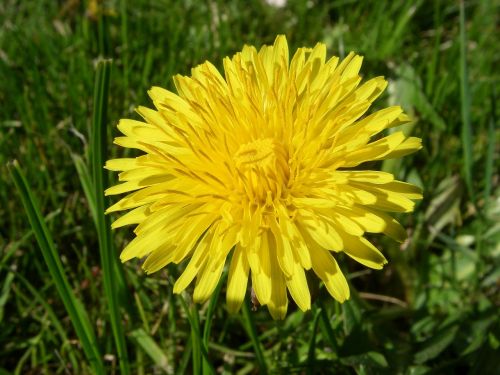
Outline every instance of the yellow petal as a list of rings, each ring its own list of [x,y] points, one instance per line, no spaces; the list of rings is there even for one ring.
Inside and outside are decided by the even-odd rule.
[[[418,186],[400,181],[393,181],[393,182],[378,186],[377,189],[386,191],[390,193],[397,193],[402,194],[406,197],[410,199],[422,199],[422,189]]]
[[[148,205],[144,205],[133,210],[122,216],[113,222],[111,226],[113,230],[114,229],[127,225],[136,224],[140,223],[146,219],[150,214]]]
[[[300,264],[305,270],[309,270],[311,267],[311,261],[309,252],[309,248],[308,248],[305,240],[297,226],[293,225],[294,230],[292,234],[292,246],[295,258],[299,260]]]
[[[160,237],[160,234],[164,228],[162,226],[158,226],[153,230],[143,235],[135,237],[123,250],[120,255],[121,262],[125,262],[135,257],[140,258],[154,251],[160,247],[162,247],[166,250],[166,248],[170,249],[170,245],[168,245],[168,237],[162,236]],[[161,240],[158,240],[159,237]]]
[[[252,286],[258,300],[261,305],[266,305],[269,301],[271,297],[271,261],[277,261],[275,260],[271,260],[269,256],[269,247],[267,237],[267,235],[263,235],[258,242],[256,250],[248,250],[248,260],[252,255],[253,262],[250,262],[252,273]]]
[[[382,77],[376,77],[370,80],[369,80],[355,91],[356,99],[359,100],[366,100],[371,103],[384,91],[387,86],[387,81]]]
[[[270,247],[269,245],[271,264],[271,273],[272,287],[271,298],[267,306],[273,319],[284,319],[286,315],[288,304],[288,302],[285,279],[282,271],[277,261],[275,260],[277,256],[275,249],[275,244],[273,247],[274,237],[275,236],[269,235],[269,239]]]
[[[193,295],[193,301],[197,303],[203,303],[210,298],[218,283],[224,266],[223,262],[216,263],[209,260],[206,264],[205,267],[197,277],[196,284]]]
[[[399,125],[409,121],[407,116],[403,114],[402,108],[398,106],[393,106],[378,111],[368,116],[349,127],[343,130],[339,136],[337,141],[339,144],[343,144],[349,140],[354,139],[364,134],[369,136],[373,136],[385,129],[394,126],[397,121]]]
[[[349,208],[343,207],[337,207],[338,212],[348,216],[362,226],[365,231],[372,233],[383,233],[397,241],[401,242],[405,240],[407,235],[403,227],[394,219],[385,213],[375,209],[371,209],[365,206],[354,206]]]
[[[117,126],[121,133],[128,137],[135,137],[134,133],[134,129],[137,127],[146,126],[151,126],[147,124],[147,123],[135,120],[129,119],[121,119],[118,124]]]
[[[356,236],[363,236],[364,232],[363,228],[354,220],[351,219],[349,214],[342,215],[337,212],[332,215],[332,218],[338,229],[338,231],[343,231],[349,234]]]
[[[375,171],[336,171],[334,175],[334,179],[338,175],[344,178],[346,178],[350,181],[359,182],[366,182],[375,184],[379,184],[388,183],[394,180],[393,174],[385,172]]]
[[[363,58],[363,57],[358,55],[354,55],[350,61],[348,63],[344,69],[342,73],[342,77],[341,81],[342,83],[352,78],[357,77],[362,64]]]
[[[374,208],[387,211],[402,212],[409,212],[413,211],[415,203],[411,200],[422,199],[421,189],[416,186],[398,181],[394,181],[386,184],[370,184],[366,183],[362,184],[358,183],[351,183],[351,187],[355,189],[364,189],[365,193],[374,195],[376,199],[375,202],[361,202],[364,204],[371,204]]]
[[[342,303],[347,299],[349,299],[350,294],[348,285],[345,277],[341,271],[336,261],[329,251],[316,246],[312,245],[311,250],[311,255],[312,267],[317,276],[323,281],[329,293],[337,300]]]
[[[179,229],[178,238],[174,259],[174,263],[179,263],[190,254],[195,244],[202,235],[214,222],[219,216],[215,214],[202,214],[185,222],[183,226]],[[212,258],[216,258],[215,254],[211,254]],[[219,236],[216,240],[220,240]]]
[[[105,196],[121,194],[127,192],[140,189],[149,186],[153,185],[151,184],[145,184],[140,180],[136,180],[134,181],[130,181],[120,184],[116,185],[105,190]]]
[[[382,254],[376,247],[363,237],[358,237],[349,235],[346,233],[341,233],[343,239],[345,247],[343,251],[349,256],[357,261],[362,264],[370,268],[377,269],[381,269],[387,262],[386,258]]]
[[[137,226],[134,231],[138,235],[144,234],[152,230],[157,226],[161,226],[165,228],[169,228],[176,225],[179,226],[183,223],[180,219],[198,210],[200,206],[196,205],[182,206],[184,205],[169,205],[155,210],[154,211],[151,204],[150,209],[154,212],[150,215]]]
[[[287,69],[288,69],[289,58],[289,54],[288,45],[285,35],[278,35],[275,40],[273,48],[274,60],[275,64],[277,64]]]
[[[119,158],[117,159],[111,159],[107,161],[106,160],[105,168],[112,171],[125,171],[137,168],[137,158]]]
[[[178,95],[159,87],[153,87],[147,92],[152,99],[158,109],[174,109],[179,112],[188,113],[192,110],[191,109],[188,103]],[[176,80],[174,77],[174,83]]]
[[[147,153],[151,151],[150,150],[146,144],[135,137],[118,137],[114,138],[113,143],[117,145],[125,148],[129,148],[138,149],[142,151]]]
[[[279,264],[281,269],[286,276],[291,276],[293,272],[295,260],[294,261],[293,252],[291,246],[290,241],[287,237],[282,234],[278,225],[273,218],[270,222],[270,226],[272,234],[274,237],[274,242],[276,246],[277,260]]]
[[[414,137],[409,137],[401,144],[388,154],[384,156],[384,159],[399,158],[417,151],[422,148],[422,139]]]
[[[232,247],[229,247],[230,242],[224,241],[220,236],[214,235],[210,245],[209,257],[204,267],[201,271],[201,276],[199,273],[196,281],[196,285],[194,290],[193,299],[195,302],[202,303],[206,301],[211,296],[219,281],[228,254]]]
[[[384,217],[386,223],[386,227],[383,232],[386,235],[395,240],[399,242],[403,242],[407,237],[407,233],[405,229],[402,227],[400,223],[393,218],[391,218],[387,215],[383,216],[383,212],[379,214],[380,217]]]
[[[299,308],[303,311],[309,310],[311,307],[311,298],[305,273],[303,268],[297,263],[294,270],[293,274],[290,278],[286,278],[286,284],[291,296]]]
[[[196,276],[200,270],[205,264],[209,254],[207,251],[207,248],[212,238],[212,237],[209,233],[202,238],[198,244],[194,253],[187,266],[183,272],[176,281],[174,285],[173,292],[177,294],[181,293],[192,281]]]
[[[152,177],[160,176],[164,176],[166,180],[162,182],[172,180],[173,176],[168,177],[168,170],[159,166],[140,166],[140,167],[121,172],[119,175],[119,181],[141,180]]]
[[[343,199],[347,198],[349,201],[353,201],[357,203],[365,205],[376,204],[378,197],[376,193],[370,190],[365,189],[365,184],[358,184],[351,182],[350,184],[342,186],[339,190],[339,196]]]
[[[326,249],[338,251],[343,248],[343,244],[342,239],[339,235],[337,231],[333,226],[328,224],[325,220],[321,220],[316,223],[308,222],[301,221],[299,227],[302,234],[305,238],[309,237],[322,247]]]
[[[365,162],[375,160],[382,160],[387,155],[401,145],[405,139],[404,132],[396,132],[377,141],[368,144],[364,147],[356,151],[350,153],[345,156],[343,167],[354,167]]]
[[[352,207],[337,207],[337,211],[341,214],[348,217],[357,223],[366,231],[373,233],[381,233],[386,229],[387,225],[386,220],[378,215],[372,211],[362,206],[354,206]]]
[[[175,253],[175,246],[168,242],[166,244],[152,251],[146,259],[142,267],[145,272],[149,274],[159,271],[160,269],[173,262],[174,257]]]
[[[249,265],[244,252],[243,248],[237,245],[234,251],[229,271],[226,298],[228,310],[233,313],[236,313],[239,309],[244,299],[246,292],[249,273]]]

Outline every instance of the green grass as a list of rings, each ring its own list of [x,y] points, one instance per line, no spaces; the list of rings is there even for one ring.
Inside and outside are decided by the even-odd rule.
[[[291,1],[281,10],[269,6],[263,1],[173,1],[107,1],[98,13],[91,12],[90,1],[4,0],[0,5],[0,252],[0,374],[51,373],[251,373],[413,373],[495,373],[500,353],[499,283],[500,277],[500,191],[498,170],[499,138],[497,110],[500,54],[496,39],[500,5],[494,1]],[[352,50],[365,55],[362,73],[366,78],[383,75],[389,79],[389,89],[371,110],[398,103],[416,120],[404,130],[423,139],[424,150],[403,160],[383,162],[379,167],[424,188],[425,196],[414,213],[401,218],[410,235],[403,247],[387,239],[376,237],[390,263],[381,272],[368,271],[346,258],[339,260],[352,288],[352,299],[341,306],[330,298],[324,288],[316,288],[312,312],[302,313],[292,305],[284,322],[272,322],[266,309],[252,310],[248,303],[237,316],[225,311],[225,284],[220,284],[213,298],[205,306],[192,305],[189,293],[174,297],[171,286],[179,270],[174,266],[146,278],[137,260],[121,266],[117,254],[133,236],[127,229],[111,232],[102,208],[109,205],[100,192],[116,181],[101,168],[105,159],[126,154],[110,144],[120,118],[138,118],[133,109],[139,105],[151,106],[146,89],[156,84],[173,90],[172,74],[189,74],[190,68],[208,59],[221,68],[222,58],[239,50],[243,44],[271,43],[280,32],[286,34],[292,49],[325,41],[329,54],[343,56]]]

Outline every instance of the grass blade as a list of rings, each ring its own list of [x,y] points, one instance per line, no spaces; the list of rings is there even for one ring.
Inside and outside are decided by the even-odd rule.
[[[222,276],[210,300],[206,315],[206,318],[204,326],[203,337],[204,345],[208,350],[209,342],[209,338],[212,325],[212,321],[216,308],[219,298],[222,286],[224,284],[227,277],[227,271],[225,271]]]
[[[264,374],[268,374],[267,365],[258,336],[254,320],[247,300],[245,300],[243,304],[242,309],[243,316],[245,323],[245,327],[249,335],[254,348],[256,357],[259,365],[259,373]]]
[[[203,345],[208,354],[210,332],[211,330],[213,317],[216,309],[217,304],[220,294],[223,283],[224,284],[227,277],[227,271],[225,271],[222,276],[210,300],[206,315],[204,327],[203,332]],[[204,360],[203,363],[203,372],[207,374],[210,370],[208,361]]]
[[[63,326],[51,306],[47,301],[47,298],[42,295],[31,283],[18,272],[14,274],[11,270],[8,275],[8,276],[12,274],[15,278],[15,279],[20,281],[23,285],[32,295],[35,301],[41,305],[45,310],[54,329],[59,335],[63,343],[62,347],[68,347],[68,353],[69,361],[71,364],[73,372],[79,373],[82,371],[77,360],[69,342],[66,332]],[[4,266],[0,265],[0,269],[5,268],[3,269],[8,270],[8,268]],[[8,280],[7,279],[4,288],[7,284]]]
[[[320,315],[321,318],[320,323],[320,327],[323,333],[323,337],[327,339],[331,346],[332,350],[332,357],[337,358],[338,349],[338,345],[336,340],[334,331],[330,323],[328,315],[325,307],[321,298],[318,298],[317,302],[319,307]]]
[[[202,334],[200,329],[198,308],[194,303],[190,312],[190,310],[183,296],[179,294],[179,300],[190,324],[191,330],[191,338],[193,366],[193,373],[200,374],[202,369],[202,360],[203,362],[203,373],[215,374],[214,370],[210,364],[207,351],[203,341]]]
[[[490,118],[488,122],[488,142],[486,158],[485,174],[485,178],[484,199],[487,204],[491,194],[492,188],[492,183],[494,170],[495,148],[495,142],[496,138],[495,135],[496,113],[496,93],[493,86],[491,97],[491,114]]]
[[[101,355],[98,348],[95,336],[85,311],[79,300],[75,297],[66,277],[61,262],[54,246],[52,238],[46,226],[37,203],[16,160],[8,166],[13,180],[19,193],[28,218],[43,256],[55,285],[82,345],[83,349],[94,374],[105,374],[104,367]]]
[[[167,373],[172,373],[172,369],[168,364],[168,360],[166,356],[158,345],[149,334],[145,332],[141,327],[131,332],[130,335],[144,351],[153,361],[160,369]]]
[[[191,327],[191,338],[193,345],[193,372],[196,374],[201,374],[202,353],[203,343],[201,339],[199,323],[199,318],[197,308],[193,303],[192,312],[190,321]]]
[[[475,201],[472,183],[472,175],[473,161],[472,157],[473,153],[472,146],[472,136],[470,114],[470,97],[468,80],[467,63],[466,57],[467,43],[465,24],[465,18],[464,1],[460,0],[460,48],[460,82],[461,104],[462,126],[461,134],[464,156],[464,172],[467,189],[473,201]]]
[[[116,258],[111,233],[109,217],[103,214],[107,205],[104,195],[104,190],[107,185],[107,175],[103,168],[107,152],[107,132],[106,125],[109,84],[111,65],[111,60],[102,60],[98,62],[94,94],[94,103],[91,150],[91,167],[93,178],[94,195],[95,200],[98,238],[105,293],[109,306],[110,320],[118,356],[121,373],[125,375],[130,374],[125,338],[120,315],[119,300],[120,293],[119,286],[120,275],[115,268]]]
[[[88,203],[90,212],[94,222],[97,226],[97,211],[96,207],[95,202],[94,190],[91,176],[85,163],[80,156],[75,154],[71,154],[71,156],[78,174],[84,193]]]
[[[313,326],[312,330],[312,334],[310,339],[308,352],[307,363],[307,372],[311,374],[315,373],[314,372],[315,357],[316,341],[317,331],[319,320],[321,313],[321,309],[316,309],[314,317],[312,326]]]

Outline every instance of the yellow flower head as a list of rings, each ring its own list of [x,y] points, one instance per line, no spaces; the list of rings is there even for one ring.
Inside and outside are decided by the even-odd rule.
[[[224,76],[208,61],[194,68],[191,77],[175,76],[177,94],[155,86],[148,92],[157,110],[139,107],[138,112],[145,122],[126,119],[120,121],[117,128],[125,135],[114,140],[121,147],[138,149],[146,153],[138,157],[109,160],[106,165],[108,169],[121,172],[118,178],[124,182],[107,190],[106,195],[130,193],[106,212],[134,209],[113,222],[113,228],[136,223],[135,237],[122,252],[120,260],[147,257],[142,267],[149,274],[169,264],[187,261],[183,272],[174,285],[174,293],[182,292],[196,277],[193,299],[198,302],[206,301],[214,291],[232,249],[226,297],[228,309],[237,312],[246,294],[248,278],[260,304],[267,305],[273,318],[282,319],[286,314],[288,302],[287,291],[301,310],[310,309],[311,300],[305,272],[312,269],[335,299],[342,302],[349,298],[349,286],[333,255],[342,252],[369,268],[380,269],[387,262],[381,252],[364,237],[365,233],[383,233],[399,241],[405,238],[405,230],[386,212],[411,212],[422,193],[416,186],[394,180],[393,174],[356,168],[365,162],[400,157],[422,148],[420,139],[406,136],[400,131],[371,140],[385,129],[399,125],[410,120],[397,105],[363,117],[370,105],[385,89],[387,82],[379,76],[360,85],[359,72],[363,58],[352,53],[340,62],[336,56],[326,61],[326,46],[320,42],[313,48],[299,48],[290,61],[286,37],[278,36],[274,44],[260,49],[248,46],[231,58],[224,58]]]

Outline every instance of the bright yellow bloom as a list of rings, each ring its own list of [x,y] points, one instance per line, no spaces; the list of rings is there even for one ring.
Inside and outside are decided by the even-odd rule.
[[[267,305],[273,318],[282,319],[286,314],[288,302],[287,291],[301,310],[310,310],[311,299],[305,272],[312,269],[335,299],[342,302],[349,298],[349,286],[333,255],[341,251],[369,268],[380,269],[387,261],[381,252],[364,237],[364,233],[383,233],[399,241],[405,238],[405,230],[386,212],[410,212],[421,195],[420,188],[395,180],[392,174],[356,168],[366,162],[399,157],[421,149],[421,139],[409,137],[398,131],[372,141],[381,131],[410,121],[399,106],[389,107],[362,118],[371,104],[385,89],[387,82],[379,76],[360,85],[359,72],[363,58],[352,53],[340,62],[336,56],[326,61],[326,46],[320,42],[313,48],[299,48],[290,61],[286,37],[278,36],[274,44],[260,49],[248,46],[231,58],[224,58],[224,77],[209,61],[194,68],[191,77],[175,76],[176,94],[155,86],[148,92],[157,110],[137,108],[145,122],[126,119],[120,121],[117,128],[126,136],[116,138],[115,143],[123,147],[139,149],[146,154],[138,157],[109,160],[105,168],[121,172],[118,178],[124,182],[108,189],[106,195],[130,193],[106,211],[110,212],[133,209],[113,223],[113,228],[136,223],[135,237],[122,252],[121,261],[146,257],[143,267],[147,273],[155,272],[170,263],[179,263],[188,259],[183,272],[174,285],[174,293],[180,293],[196,278],[193,299],[198,302],[206,301],[214,291],[232,249],[227,288],[227,305],[230,312],[238,310],[246,294],[248,278],[260,304]]]

